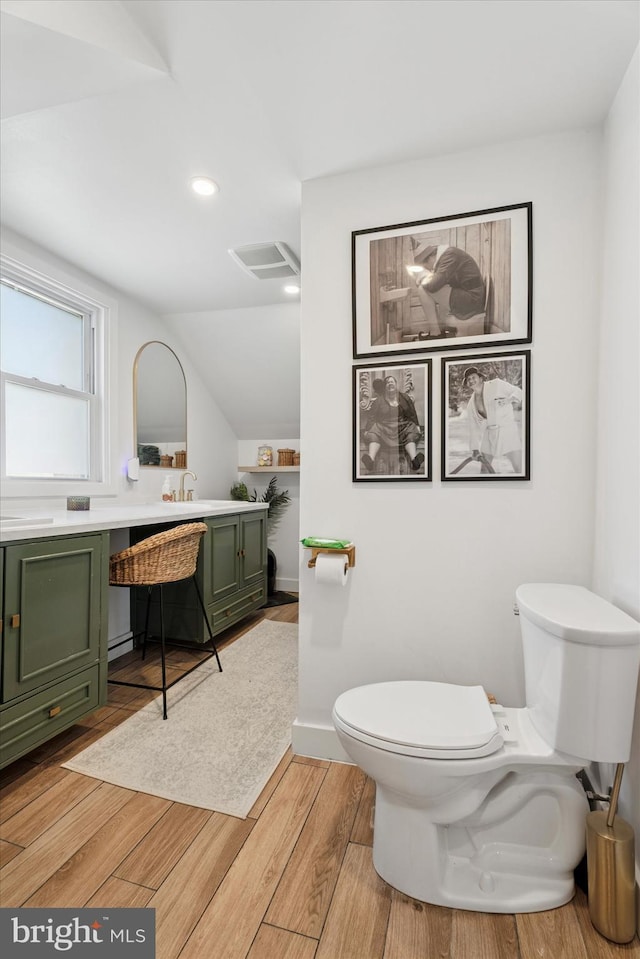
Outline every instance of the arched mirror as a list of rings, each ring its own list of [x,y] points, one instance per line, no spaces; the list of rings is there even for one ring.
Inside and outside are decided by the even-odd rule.
[[[142,346],[136,356],[134,364],[134,435],[137,453],[141,466],[185,469],[187,452],[186,381],[181,363],[172,349],[160,341],[150,341]]]

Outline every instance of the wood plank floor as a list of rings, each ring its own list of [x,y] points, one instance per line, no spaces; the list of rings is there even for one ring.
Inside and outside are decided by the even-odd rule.
[[[110,686],[109,704],[79,724],[5,769],[0,775],[0,906],[147,907],[156,909],[157,959],[594,959],[640,959],[640,942],[615,946],[591,927],[585,895],[579,890],[572,903],[553,911],[522,915],[493,915],[447,909],[418,902],[390,888],[374,872],[371,856],[374,785],[355,767],[286,754],[245,820],[136,793],[62,769],[60,764],[120,723],[156,694],[128,687]],[[297,623],[298,605],[266,609],[225,634],[220,650],[264,618]],[[180,670],[188,654],[174,650],[170,652],[171,670]],[[128,659],[117,664],[121,679],[134,668]],[[153,658],[144,671],[153,676]]]

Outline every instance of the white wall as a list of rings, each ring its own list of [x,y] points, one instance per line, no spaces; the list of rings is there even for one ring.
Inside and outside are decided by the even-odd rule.
[[[331,725],[331,704],[342,690],[365,682],[411,677],[468,684],[481,683],[507,705],[522,705],[524,693],[518,623],[512,612],[516,585],[528,581],[554,581],[590,585],[595,499],[594,479],[599,271],[602,239],[600,225],[600,133],[579,131],[307,182],[303,185],[302,256],[305,268],[301,323],[302,383],[301,434],[304,440],[301,476],[301,528],[319,536],[348,536],[356,543],[356,565],[347,588],[318,586],[303,562],[300,574],[300,693],[293,747],[298,752],[344,759]],[[440,355],[434,353],[434,481],[429,485],[351,483],[351,231],[525,202],[533,202],[533,318],[531,420],[531,482],[443,484],[439,480],[440,423],[439,419]]]
[[[153,339],[162,340],[175,351],[184,369],[187,387],[187,465],[198,477],[196,482],[189,480],[189,486],[194,488],[196,498],[228,499],[228,491],[236,475],[236,436],[212,397],[207,384],[193,364],[180,342],[159,317],[122,297],[120,311],[119,352],[120,384],[120,438],[121,460],[124,465],[127,457],[133,455],[133,365],[137,351],[144,342]],[[131,484],[123,474],[120,486],[120,496],[126,498],[159,499],[162,482],[167,470],[141,467],[139,483]],[[178,480],[179,471],[173,473]]]
[[[299,472],[281,472],[275,471],[261,474],[240,472],[237,478],[246,484],[251,494],[255,489],[259,499],[263,494],[272,476],[276,476],[278,480],[278,490],[288,490],[291,501],[276,528],[269,536],[268,545],[275,555],[277,560],[276,589],[297,592],[299,587],[299,544],[300,476]],[[277,448],[300,450],[300,439],[264,437],[254,440],[238,440],[238,466],[257,466],[258,447],[262,445],[270,445],[274,452],[274,465],[278,462]]]
[[[198,498],[227,498],[229,487],[236,477],[236,436],[214,401],[206,383],[195,369],[180,342],[160,317],[113,288],[12,231],[2,228],[2,252],[53,276],[63,278],[72,286],[76,280],[91,286],[98,296],[103,295],[118,302],[117,354],[114,359],[118,372],[118,395],[110,397],[116,434],[116,448],[117,494],[118,498],[151,500],[159,496],[165,470],[141,469],[139,483],[133,484],[126,479],[126,461],[134,455],[135,445],[133,434],[133,364],[138,350],[147,341],[156,339],[165,342],[175,351],[183,366],[187,384],[188,466],[199,475],[195,485]]]
[[[164,319],[194,363],[207,384],[216,403],[226,416],[239,439],[252,439],[257,436],[300,436],[300,306],[299,301],[260,307],[208,311],[167,315]],[[272,283],[277,281],[249,281],[257,283]]]
[[[640,303],[638,265],[640,261],[639,224],[640,201],[638,177],[640,162],[638,119],[640,115],[639,55],[637,50],[610,112],[604,133],[604,185],[605,207],[602,262],[603,281],[600,334],[598,342],[599,367],[596,526],[593,583],[596,591],[640,620],[640,383],[638,362],[640,358]],[[631,761],[625,770],[619,810],[634,826],[636,837],[640,837],[640,709],[637,705]],[[612,769],[601,770],[603,788],[612,784]],[[638,877],[640,882],[640,840],[636,838]]]
[[[266,443],[278,447],[300,448],[300,440],[285,437],[300,437],[300,303],[294,302],[268,306],[174,314],[163,317],[166,324],[200,373],[217,405],[229,421],[238,439],[238,465],[251,465],[257,462],[257,446]],[[293,501],[268,544],[277,557],[277,589],[298,591],[299,490],[299,474],[279,474],[282,487],[288,488]],[[266,488],[270,473],[238,477],[260,493]]]
[[[114,289],[11,231],[3,230],[2,237],[3,252],[49,275],[63,280],[72,286],[75,280],[91,286],[99,298],[101,294],[118,301],[118,328],[116,365],[118,370],[118,393],[110,398],[116,435],[116,496],[100,498],[101,504],[115,502],[152,501],[160,498],[162,480],[167,470],[140,469],[140,481],[131,484],[126,477],[126,462],[134,455],[133,418],[133,365],[138,349],[147,341],[157,339],[164,341],[176,352],[183,366],[187,384],[188,465],[199,478],[194,485],[198,498],[228,498],[228,490],[237,476],[237,444],[236,437],[211,396],[207,386],[193,366],[180,343],[159,317]],[[129,631],[128,590],[112,589],[110,597],[109,625],[110,639],[118,638]],[[112,536],[112,547],[114,551],[128,545],[125,531],[116,531]]]

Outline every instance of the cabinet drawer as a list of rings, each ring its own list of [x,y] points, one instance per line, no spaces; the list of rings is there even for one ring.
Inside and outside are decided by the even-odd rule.
[[[233,599],[225,603],[218,604],[217,608],[208,610],[209,618],[213,632],[217,633],[234,623],[245,615],[262,606],[266,600],[264,584],[260,585],[236,595]]]
[[[100,692],[99,666],[95,665],[5,709],[0,713],[0,766],[3,766],[41,744],[99,707]]]

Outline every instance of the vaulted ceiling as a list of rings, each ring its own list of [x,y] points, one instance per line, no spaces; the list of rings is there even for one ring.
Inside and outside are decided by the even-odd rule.
[[[280,239],[300,255],[300,184],[306,179],[602,122],[638,41],[638,4],[632,0],[509,0],[74,0],[2,0],[2,214],[5,224],[164,314],[259,306],[287,301],[280,280],[257,280],[242,272],[227,253],[230,247]],[[201,199],[189,189],[192,175],[212,176],[221,189],[215,197]]]

